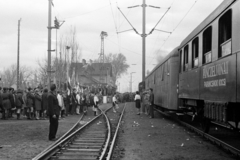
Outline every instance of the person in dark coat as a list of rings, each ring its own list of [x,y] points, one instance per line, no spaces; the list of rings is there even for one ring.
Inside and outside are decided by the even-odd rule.
[[[3,112],[2,103],[2,88],[0,86],[0,106],[1,114]]]
[[[2,99],[2,106],[3,110],[2,115],[2,119],[7,119],[8,117],[8,112],[11,108],[10,96],[8,92],[8,89],[7,88],[3,88]]]
[[[153,90],[154,89],[150,88],[150,93],[149,100],[150,106],[149,110],[150,114],[150,118],[154,118],[154,97]]]
[[[60,109],[58,105],[58,101],[56,93],[56,85],[54,84],[52,84],[50,88],[51,91],[49,92],[48,97],[48,105],[47,114],[49,117],[50,126],[49,127],[49,135],[48,137],[50,141],[55,141],[56,139],[56,135],[58,128],[58,121],[59,117]]]
[[[40,92],[37,88],[35,91],[34,99],[35,97],[34,102],[35,102],[34,105],[35,107],[34,108],[35,110],[36,120],[39,120],[41,108],[42,107],[41,102],[42,104],[42,99],[40,93]]]
[[[77,102],[76,94],[76,90],[74,87],[72,95],[72,107],[70,112],[72,113],[70,114],[76,114]]]
[[[42,95],[42,118],[45,119],[46,119],[46,113],[48,106],[48,90],[49,89],[45,88]]]
[[[8,115],[9,118],[13,118],[13,114],[16,108],[15,103],[15,99],[14,95],[15,91],[14,93],[14,88],[9,88],[9,92],[10,102],[11,106],[9,110]]]
[[[81,99],[81,106],[83,107],[81,107],[84,114],[87,114],[87,109],[88,111],[87,106],[87,102],[86,98],[87,100],[86,94],[82,94]]]
[[[17,112],[17,119],[20,119],[20,115],[23,103],[24,103],[23,100],[23,95],[21,90],[17,90],[17,92],[15,96],[15,103],[17,111],[16,114]]]
[[[34,97],[32,88],[28,88],[28,92],[26,96],[27,98],[27,103],[26,101],[27,109],[27,119],[33,119],[34,115],[34,103],[35,97]]]
[[[63,93],[63,98],[65,109],[65,116],[69,116],[68,115],[70,112],[70,108],[71,96],[67,94],[67,91]]]

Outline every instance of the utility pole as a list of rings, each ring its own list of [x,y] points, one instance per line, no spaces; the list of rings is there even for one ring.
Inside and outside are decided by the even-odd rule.
[[[20,27],[21,17],[18,21],[18,40],[17,55],[17,89],[19,89],[19,86],[20,82],[19,84],[20,78],[20,77],[19,74],[20,76],[19,72],[20,68],[19,70],[19,61],[20,47]]]
[[[146,48],[146,44],[145,40],[147,35],[146,35],[145,31],[146,33],[145,25],[146,27],[146,4],[145,0],[143,0],[142,9],[143,13],[142,18],[143,16],[142,27],[142,36],[141,34],[142,38],[142,81],[145,81],[145,71],[146,59],[145,61],[146,56],[145,54]]]
[[[52,73],[51,66],[51,52],[56,50],[51,50],[51,32],[52,28],[55,28],[51,26],[52,16],[52,7],[53,3],[52,0],[49,0],[49,4],[48,19],[48,66],[47,70],[48,76],[48,87],[50,90],[51,82],[51,71]]]
[[[132,92],[132,74],[137,72],[131,72],[130,75],[130,92]]]
[[[52,8],[51,10],[52,4],[52,0],[49,0],[49,5],[48,20],[48,66],[47,70],[48,76],[48,86],[50,90],[51,82],[51,28],[52,30],[51,24],[51,20]]]
[[[146,7],[150,7],[160,9],[160,7],[158,7],[150,5],[146,5],[146,0],[143,0],[143,4],[142,5],[138,5],[129,7],[128,8],[142,7],[142,19],[143,17],[142,24],[142,34],[139,34],[137,31],[126,17],[120,9],[118,6],[118,8],[119,10],[127,21],[131,25],[132,29],[124,31],[118,32],[116,33],[120,33],[132,30],[134,30],[136,34],[140,35],[142,38],[142,82],[146,81],[145,80],[146,61],[146,37],[151,34],[152,34],[153,31],[158,29],[155,29],[162,19],[166,14],[169,10],[170,8],[171,7],[167,8],[167,10],[157,23],[151,31],[147,34],[146,33]],[[165,32],[167,31],[158,30],[158,31]],[[166,33],[170,33],[172,32],[168,32]],[[145,86],[142,87],[145,88]]]

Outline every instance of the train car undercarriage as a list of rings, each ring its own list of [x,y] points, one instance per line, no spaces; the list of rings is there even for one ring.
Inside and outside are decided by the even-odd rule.
[[[179,111],[183,113],[192,116],[192,121],[198,121],[201,125],[204,132],[209,132],[209,130],[211,122],[213,122],[216,124],[227,126],[237,131],[239,131],[240,111],[239,104],[237,103],[222,102],[197,100],[184,99],[180,99],[180,103]]]

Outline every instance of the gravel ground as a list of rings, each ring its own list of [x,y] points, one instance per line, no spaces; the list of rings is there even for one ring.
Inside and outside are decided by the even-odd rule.
[[[124,117],[123,123],[120,130],[117,143],[114,154],[112,158],[114,160],[180,160],[230,160],[235,159],[227,154],[216,146],[203,139],[203,138],[192,132],[187,130],[183,127],[178,125],[172,121],[166,119],[162,116],[155,112],[155,119],[150,119],[146,114],[136,115],[136,111],[134,103],[128,103],[126,109],[126,113]]]
[[[49,120],[17,120],[13,119],[11,120],[0,120],[0,146],[3,148],[0,148],[0,160],[27,160],[31,159],[47,147],[54,142],[48,140]],[[66,118],[59,121],[59,126],[57,134],[57,138],[61,136],[68,130],[79,120],[80,116],[78,115],[71,115]]]
[[[48,140],[49,124],[49,120],[27,120],[23,118],[22,120],[18,120],[14,119],[4,120],[0,120],[0,160],[30,160],[46,148],[54,142]],[[72,127],[79,119],[81,115],[71,115],[59,121],[59,126],[57,134],[57,137],[60,137]],[[88,109],[88,113],[81,122],[83,124],[92,119],[94,115],[90,106]],[[100,108],[104,110],[112,106],[110,104],[100,105]]]

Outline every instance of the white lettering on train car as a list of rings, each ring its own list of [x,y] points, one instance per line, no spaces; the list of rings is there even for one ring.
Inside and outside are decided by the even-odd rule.
[[[219,79],[219,86],[226,86],[226,79]]]
[[[216,80],[206,81],[204,83],[204,87],[208,88],[211,87],[226,86],[226,79],[225,78],[223,79]]]
[[[205,78],[216,77],[214,76],[224,75],[228,74],[228,61],[218,64],[215,65],[207,68],[208,67],[204,68],[203,69],[203,79]]]

